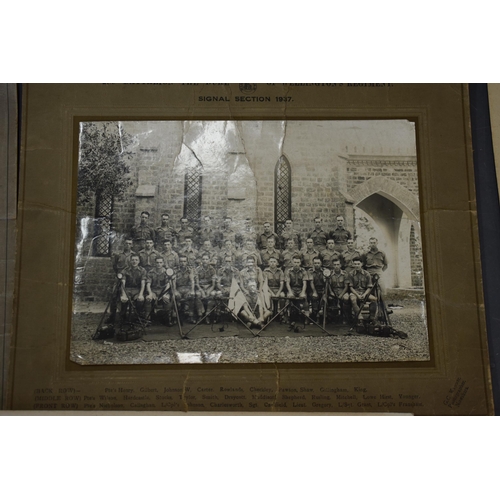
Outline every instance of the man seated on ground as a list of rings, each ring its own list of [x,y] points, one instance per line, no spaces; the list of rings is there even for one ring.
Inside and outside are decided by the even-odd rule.
[[[278,259],[272,255],[269,260],[269,266],[264,269],[263,274],[265,280],[267,280],[267,284],[272,302],[273,306],[277,301],[277,306],[278,310],[282,310],[285,304],[284,281],[284,273],[278,266]],[[282,313],[281,320],[284,320]]]
[[[354,257],[352,261],[355,270],[347,277],[350,291],[349,297],[355,316],[359,318],[360,310],[361,305],[369,302],[369,318],[372,322],[375,318],[376,310],[377,306],[376,302],[377,300],[375,296],[370,293],[372,288],[372,280],[370,275],[366,270],[362,269],[362,259],[359,257]]]
[[[196,270],[196,276],[195,293],[196,303],[198,310],[198,315],[201,316],[212,309],[215,303],[214,298],[214,291],[216,283],[216,270],[210,263],[210,256],[206,252],[202,257],[202,263]],[[210,318],[208,315],[205,322],[210,325]]]
[[[279,264],[280,258],[280,252],[275,248],[276,242],[276,238],[272,236],[267,239],[267,248],[260,251],[260,255],[261,259],[261,268],[263,269],[269,267],[270,258],[274,257]]]
[[[309,272],[310,293],[309,298],[312,310],[311,317],[315,322],[319,322],[319,316],[323,313],[324,301],[328,299],[325,295],[326,287],[326,279],[324,275],[324,268],[320,257],[315,257],[313,260],[313,267]]]
[[[336,250],[335,245],[335,241],[331,238],[327,240],[327,246],[326,250],[325,250],[320,253],[320,257],[322,258],[323,266],[324,267],[329,269],[333,269],[333,261],[340,258],[340,253]]]
[[[263,273],[261,269],[256,266],[256,258],[252,255],[248,255],[246,262],[246,267],[243,268],[240,273],[241,281],[241,289],[245,297],[249,307],[256,319],[256,322],[251,317],[250,322],[261,329],[266,319],[270,316],[271,312],[267,310],[260,295],[263,287]]]
[[[171,281],[164,266],[164,262],[163,257],[158,256],[155,261],[155,267],[147,273],[146,288],[145,309],[146,317],[149,318],[154,314],[155,318],[168,326],[172,326],[172,296]]]
[[[146,283],[146,270],[139,265],[140,260],[138,255],[133,255],[130,259],[130,266],[124,269],[122,273],[120,298],[121,304],[120,318],[122,326],[127,320],[127,316],[131,316],[136,312],[140,317],[144,317],[144,303],[145,299],[144,295]]]
[[[297,255],[293,257],[293,267],[285,270],[284,275],[288,298],[293,300],[292,304],[299,308],[300,312],[306,317],[305,324],[308,324],[309,320],[309,312],[306,293],[308,280],[308,273],[301,265],[301,257]],[[293,306],[291,307],[289,319],[294,320],[296,316]]]
[[[195,273],[193,269],[187,265],[187,257],[182,254],[179,258],[179,267],[175,275],[175,296],[178,302],[179,309],[179,313],[185,317],[189,323],[196,323],[194,310],[195,290]]]
[[[333,262],[333,271],[330,276],[329,287],[330,297],[333,297],[336,307],[339,307],[342,317],[342,323],[346,325],[351,315],[350,306],[350,300],[348,291],[349,289],[349,282],[347,273],[341,269],[341,264],[340,259],[335,259]]]

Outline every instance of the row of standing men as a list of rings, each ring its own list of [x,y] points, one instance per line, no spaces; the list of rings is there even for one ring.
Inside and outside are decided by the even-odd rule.
[[[246,241],[250,240],[254,242],[259,251],[267,248],[268,237],[274,236],[277,249],[285,250],[289,239],[293,239],[296,250],[301,250],[305,245],[308,238],[312,238],[315,248],[320,249],[326,249],[328,239],[333,239],[336,248],[339,252],[346,249],[347,240],[353,236],[350,231],[346,229],[344,217],[340,214],[336,218],[337,224],[335,228],[325,231],[322,226],[322,220],[319,216],[314,219],[314,227],[303,235],[294,228],[292,219],[286,220],[281,235],[276,234],[272,229],[270,222],[264,222],[262,231],[255,231],[250,219],[245,219],[242,226],[239,230],[228,215],[219,227],[215,227],[210,216],[203,216],[198,229],[197,224],[191,225],[187,218],[181,218],[179,227],[175,228],[171,225],[169,215],[164,212],[161,216],[161,225],[155,228],[149,223],[150,213],[144,210],[140,217],[140,222],[131,228],[130,236],[133,240],[134,250],[138,251],[145,248],[146,239],[152,239],[156,247],[161,248],[165,241],[170,241],[175,250],[180,249],[189,238],[196,247],[200,247],[208,240],[214,248],[223,248],[225,242],[229,239],[237,250],[244,247]]]

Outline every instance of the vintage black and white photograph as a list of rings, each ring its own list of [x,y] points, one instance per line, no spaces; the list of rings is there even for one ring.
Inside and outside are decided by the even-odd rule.
[[[412,120],[362,120],[126,121],[79,122],[73,303],[70,360],[83,365],[210,363],[329,363],[425,361],[430,359],[426,312],[424,266],[421,241],[416,126]]]

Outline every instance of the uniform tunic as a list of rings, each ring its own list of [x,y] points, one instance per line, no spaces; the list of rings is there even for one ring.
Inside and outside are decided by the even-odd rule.
[[[278,266],[280,263],[280,258],[281,256],[279,251],[275,249],[274,248],[271,252],[270,249],[265,249],[260,252],[261,262],[264,267],[268,267],[269,265],[269,259],[272,257],[276,258],[278,262]]]
[[[155,266],[155,261],[157,257],[161,257],[161,254],[155,250],[148,251],[144,249],[139,252],[140,262],[140,266],[147,270],[148,271]]]
[[[313,267],[313,260],[320,255],[318,251],[313,249],[314,250],[304,250],[301,254],[302,259],[302,263],[305,268],[309,268]]]
[[[307,235],[308,240],[310,237],[313,241],[315,247],[322,249],[326,247],[328,236],[322,229],[314,229],[312,232]]]
[[[166,268],[177,269],[179,266],[179,259],[178,254],[174,251],[170,251],[169,253],[165,252],[160,255],[164,258],[164,263]]]
[[[112,264],[115,274],[121,272],[126,268],[130,266],[130,260],[133,255],[138,255],[132,250],[128,252],[124,251],[120,253],[116,253],[112,255]]]
[[[145,245],[145,241],[148,239],[155,241],[156,234],[154,229],[150,225],[145,225],[140,224],[133,227],[131,231],[131,235],[134,241],[135,249],[143,249]]]
[[[138,293],[140,290],[143,281],[145,282],[147,278],[147,274],[145,269],[139,266],[135,268],[131,266],[124,269],[122,274],[125,281],[125,288],[128,290],[132,290]]]
[[[387,261],[385,253],[379,250],[374,251],[370,250],[365,254],[364,258],[366,270],[372,274],[381,272],[386,265],[387,267]]]
[[[308,272],[304,268],[300,267],[297,271],[293,268],[286,269],[284,273],[285,280],[290,284],[290,287],[295,294],[300,293],[302,290],[304,281],[308,281]]]
[[[339,274],[333,272],[330,277],[330,286],[337,296],[340,297],[340,295],[345,288],[346,283],[348,280],[348,275],[345,271],[341,270]]]
[[[331,269],[333,268],[333,261],[339,259],[340,259],[341,255],[340,254],[337,250],[332,250],[326,249],[320,253],[320,257],[322,258],[322,263],[324,267]]]
[[[352,238],[351,233],[347,229],[338,227],[330,232],[330,239],[333,239],[338,250],[340,247],[343,251],[345,249],[347,244],[347,240]]]
[[[372,282],[370,273],[362,269],[358,271],[354,271],[349,275],[347,279],[350,284],[355,291],[362,295],[366,290],[372,286]]]
[[[361,257],[361,255],[359,251],[355,249],[353,251],[345,250],[342,254],[343,264],[344,270],[348,273],[352,272],[354,269],[352,262],[352,260],[356,257]]]
[[[175,244],[176,232],[174,228],[168,225],[166,226],[161,226],[156,229],[156,245],[159,247],[163,247],[163,243],[168,240],[172,242],[173,246]]]
[[[282,270],[278,268],[274,271],[268,266],[263,272],[264,277],[266,277],[268,281],[268,287],[274,292],[278,291],[282,282],[284,282],[284,274]]]

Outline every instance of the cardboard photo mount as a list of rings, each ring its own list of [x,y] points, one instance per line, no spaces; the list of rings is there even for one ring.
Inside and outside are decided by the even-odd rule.
[[[223,84],[219,85],[143,84],[32,84],[24,86],[17,267],[15,329],[5,409],[15,410],[206,411],[412,413],[419,415],[493,414],[483,303],[469,119],[467,85],[381,84]],[[108,120],[279,119],[408,119],[416,122],[422,236],[427,314],[431,357],[429,362],[229,365],[216,364],[108,366],[81,366],[69,360],[75,224],[76,160],[79,121]],[[224,96],[228,99],[207,101],[206,96]]]

